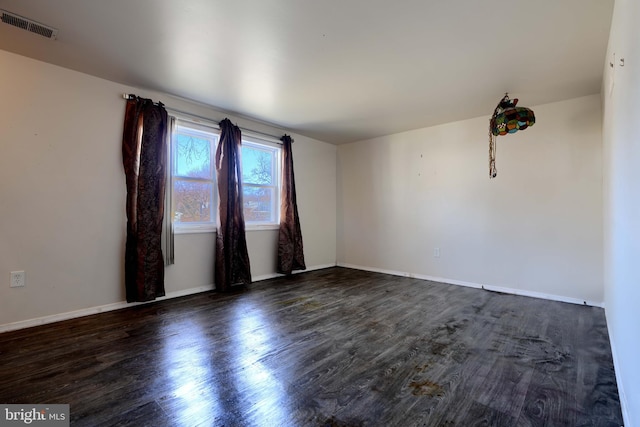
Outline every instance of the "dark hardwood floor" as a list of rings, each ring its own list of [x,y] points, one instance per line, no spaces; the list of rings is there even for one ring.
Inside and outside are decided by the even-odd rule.
[[[603,309],[561,303],[342,268],[333,268],[260,282],[236,294],[205,293],[8,333],[0,334],[0,403],[70,403],[72,426],[562,426],[621,426],[622,420]]]

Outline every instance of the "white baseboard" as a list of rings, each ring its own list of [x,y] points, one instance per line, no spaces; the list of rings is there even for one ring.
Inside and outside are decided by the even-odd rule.
[[[149,303],[195,294],[216,289],[214,284],[209,285],[172,292],[168,292],[164,297],[160,297],[152,301],[144,302],[128,303],[124,301],[62,313],[31,319],[0,325],[0,333],[22,329],[56,322],[96,314]],[[327,268],[335,267],[335,263],[310,267],[305,270],[295,271],[294,274]],[[253,277],[251,281],[259,281],[282,276],[284,275],[272,273],[274,274],[264,275]]]
[[[510,294],[563,302],[581,305],[585,305],[604,308],[603,302],[597,302],[569,297],[532,291],[496,286],[445,278],[392,270],[383,269],[371,267],[355,265],[346,263],[338,263],[337,266],[342,267],[381,273],[424,280],[469,287]]]
[[[564,302],[582,305],[584,304],[603,308],[603,304],[568,297],[510,288],[485,285],[457,280],[411,273],[343,263],[320,265],[309,267],[305,270],[296,271],[292,272],[296,274],[338,266],[348,268],[414,278],[493,291],[511,294]],[[51,323],[134,306],[209,291],[216,287],[212,284],[179,291],[169,292],[164,296],[153,301],[136,303],[128,303],[124,301],[57,314],[0,325],[0,333]],[[252,281],[257,282],[273,278],[282,277],[282,274],[272,273],[253,277]]]
[[[0,333],[22,329],[56,322],[96,314],[134,306],[147,304],[160,301],[185,296],[208,291],[215,289],[215,286],[212,284],[204,286],[177,291],[169,292],[164,296],[148,302],[142,302],[128,303],[125,301],[87,308],[69,312],[57,314],[0,325]]]
[[[297,270],[292,272],[292,274],[298,274],[316,270],[324,269],[334,267],[336,266],[335,262],[334,264],[327,264],[308,267],[304,270]],[[252,277],[252,282],[257,282],[274,278],[286,276],[284,274],[274,273],[262,275]]]
[[[631,426],[631,419],[627,409],[628,408],[626,395],[624,391],[624,388],[618,361],[619,360],[617,354],[614,336],[610,328],[610,323],[607,314],[608,313],[605,306],[605,317],[607,317],[607,327],[609,338],[612,355],[615,374],[619,398],[623,419],[624,425]]]

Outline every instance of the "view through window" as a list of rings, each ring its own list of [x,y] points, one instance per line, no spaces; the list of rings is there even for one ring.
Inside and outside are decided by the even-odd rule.
[[[242,146],[243,200],[245,221],[247,225],[277,225],[279,221],[279,181],[280,147],[244,140]]]
[[[176,232],[209,232],[215,230],[217,209],[217,189],[214,157],[219,137],[219,131],[215,128],[180,120],[178,121],[171,139],[172,173],[171,182],[172,218]],[[248,138],[243,140],[241,153],[242,165],[243,197],[245,224],[248,229],[264,227],[277,226],[279,222],[280,192],[280,145]]]

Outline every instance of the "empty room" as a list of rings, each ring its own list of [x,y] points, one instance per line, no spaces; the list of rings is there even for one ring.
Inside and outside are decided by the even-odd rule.
[[[640,30],[640,3],[634,0],[452,1],[167,0],[105,1],[0,0],[0,425],[145,426],[640,426],[640,132]]]

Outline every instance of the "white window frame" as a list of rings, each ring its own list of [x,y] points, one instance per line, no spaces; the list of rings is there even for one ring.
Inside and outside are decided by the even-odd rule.
[[[175,125],[171,134],[168,148],[169,154],[170,172],[168,190],[170,205],[167,206],[171,217],[174,213],[174,186],[176,180],[185,179],[196,181],[211,182],[213,189],[211,198],[212,210],[210,222],[194,223],[186,223],[178,222],[171,218],[171,227],[173,234],[207,233],[216,232],[218,211],[217,207],[218,199],[218,190],[215,166],[215,155],[219,141],[220,133],[219,126],[215,123],[176,114],[170,114],[175,121]],[[196,133],[203,133],[215,135],[215,141],[212,145],[210,153],[211,157],[212,175],[211,179],[181,178],[176,175],[176,136],[179,127],[190,129]],[[273,152],[275,157],[274,166],[271,185],[264,185],[252,184],[243,182],[243,186],[265,187],[272,188],[274,193],[273,207],[275,216],[275,221],[248,221],[245,217],[245,231],[279,229],[280,219],[281,179],[282,145],[262,138],[249,132],[249,135],[243,134],[242,139],[243,146],[253,147]]]
[[[245,214],[245,230],[250,231],[258,230],[279,229],[280,219],[281,177],[282,145],[248,135],[242,135],[242,146],[252,147],[273,152],[275,157],[274,162],[274,169],[272,173],[272,184],[270,185],[245,183],[243,179],[243,188],[246,186],[255,187],[272,188],[274,192],[274,197],[272,209],[274,209],[275,217],[275,221],[248,221]],[[243,174],[246,172],[243,169]]]
[[[173,216],[174,210],[175,197],[173,194],[175,186],[175,181],[179,180],[212,183],[212,192],[210,201],[211,217],[211,221],[205,222],[179,222],[172,218],[172,226],[174,234],[208,233],[215,232],[217,224],[217,204],[218,196],[215,163],[215,154],[219,140],[219,127],[212,123],[206,123],[183,117],[175,116],[176,124],[171,136],[170,147],[171,178],[170,183],[171,198],[170,215]],[[179,177],[176,173],[176,161],[177,157],[175,152],[177,145],[174,141],[177,141],[176,136],[180,127],[187,129],[195,135],[209,137],[215,135],[215,140],[211,142],[210,153],[211,177],[207,179],[199,178]]]

